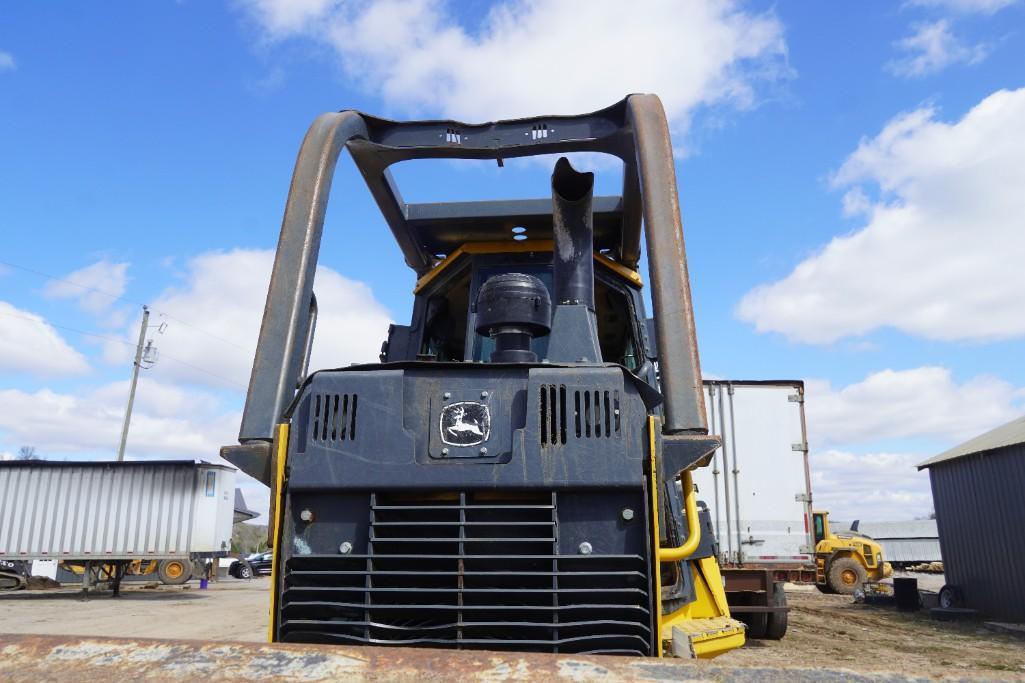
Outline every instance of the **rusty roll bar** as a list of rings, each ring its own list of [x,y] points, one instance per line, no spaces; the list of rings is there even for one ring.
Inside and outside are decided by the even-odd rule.
[[[325,215],[337,159],[344,145],[353,137],[366,137],[367,131],[362,117],[354,112],[323,114],[314,121],[304,138],[293,173],[269,286],[240,433],[241,443],[253,439],[268,440],[292,396],[302,368],[308,340],[298,338],[309,330],[310,304]]]
[[[239,436],[241,445],[222,448],[222,456],[265,483],[270,483],[270,445],[303,373],[311,338],[310,303],[328,197],[337,159],[343,147],[348,147],[410,267],[420,276],[431,269],[434,261],[417,240],[406,219],[407,209],[390,175],[389,165],[409,159],[426,158],[498,159],[554,153],[589,151],[617,155],[625,163],[622,205],[622,242],[619,255],[623,263],[633,268],[638,260],[641,223],[643,217],[664,401],[663,432],[668,435],[705,434],[707,430],[696,337],[669,129],[660,100],[655,95],[633,95],[603,110],[579,116],[550,116],[474,125],[451,121],[394,122],[349,111],[320,115],[308,130],[296,161],[277,248]],[[543,124],[546,134],[532,136]]]
[[[641,192],[651,292],[659,357],[661,390],[665,398],[664,433],[696,432],[708,433],[697,343],[672,148],[667,120],[660,99],[654,95],[633,95],[627,98],[627,117],[632,126],[636,145],[636,161]]]

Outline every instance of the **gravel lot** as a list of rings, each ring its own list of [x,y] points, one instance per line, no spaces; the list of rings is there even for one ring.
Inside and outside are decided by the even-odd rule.
[[[148,588],[132,583],[122,583],[121,598],[112,599],[109,592],[96,593],[82,600],[79,589],[66,588],[57,590],[23,591],[0,594],[0,632],[42,634],[97,635],[112,637],[171,638],[205,640],[233,640],[266,642],[269,602],[269,579],[257,578],[250,581],[223,579],[201,591],[196,581],[180,586],[163,586]]]
[[[782,641],[755,641],[716,660],[717,664],[849,668],[857,672],[890,671],[905,675],[983,679],[1025,679],[1025,641],[991,632],[976,623],[946,623],[932,621],[925,612],[907,615],[888,608],[854,604],[850,598],[822,595],[812,587],[798,586],[787,592],[792,609],[788,634]],[[260,577],[251,581],[223,580],[202,591],[195,582],[183,587],[162,586],[150,589],[129,585],[117,601],[102,593],[83,601],[76,589],[34,591],[0,594],[0,632],[251,641],[264,642],[268,604],[268,580]]]

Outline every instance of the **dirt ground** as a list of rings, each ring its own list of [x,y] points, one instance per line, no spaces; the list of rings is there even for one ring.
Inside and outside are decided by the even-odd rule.
[[[814,666],[826,665],[858,671],[889,671],[908,676],[1022,680],[1025,676],[1025,640],[990,632],[978,622],[941,622],[932,620],[926,611],[903,613],[894,608],[857,604],[849,597],[822,594],[811,586],[797,586],[787,590],[788,603],[791,607],[788,632],[781,641],[751,641],[743,648],[724,655],[717,660],[724,664]]]
[[[824,595],[808,586],[797,586],[787,591],[791,609],[789,630],[783,641],[755,641],[714,661],[718,664],[848,668],[859,673],[887,671],[906,676],[945,677],[976,679],[1025,679],[1025,641],[990,632],[977,623],[948,623],[932,621],[926,612],[903,614],[890,607],[876,607],[854,604],[850,598]],[[268,607],[268,579],[260,578],[251,581],[223,580],[202,591],[195,582],[185,587],[162,586],[152,589],[129,585],[116,600],[102,593],[83,601],[75,589],[0,593],[0,632],[249,641],[264,642]]]

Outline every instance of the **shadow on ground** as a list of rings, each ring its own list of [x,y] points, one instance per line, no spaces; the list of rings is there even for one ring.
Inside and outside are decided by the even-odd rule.
[[[120,596],[114,599],[111,591],[92,591],[85,595],[79,590],[24,590],[6,593],[0,593],[0,605],[6,602],[41,601],[79,601],[90,602],[102,600],[132,601],[144,602],[148,601],[159,602],[174,600],[190,600],[203,599],[209,596],[187,590],[146,589],[130,590],[122,589]]]

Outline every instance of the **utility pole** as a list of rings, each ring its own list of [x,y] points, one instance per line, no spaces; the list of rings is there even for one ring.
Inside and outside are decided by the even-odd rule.
[[[120,462],[124,460],[125,449],[138,378],[140,367],[143,355],[145,336],[148,325],[149,315],[149,311],[148,307],[144,305],[142,319],[134,362],[133,373],[128,401],[125,414],[117,460]]]

